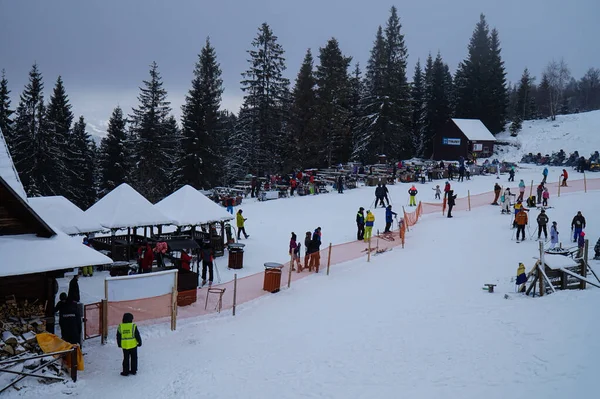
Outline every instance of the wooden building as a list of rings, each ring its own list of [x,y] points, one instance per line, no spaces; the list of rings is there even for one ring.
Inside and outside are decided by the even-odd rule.
[[[477,158],[485,158],[491,156],[493,152],[496,139],[480,120],[474,119],[458,119],[454,118],[447,121],[442,128],[437,131],[434,137],[433,156],[433,160],[443,160],[454,161],[462,157],[465,159],[473,158],[474,153]]]
[[[30,207],[23,188],[15,169],[1,132],[0,133],[0,303],[9,300],[16,301],[15,312],[19,313],[18,304],[25,302],[43,304],[46,327],[49,332],[54,332],[54,312],[57,290],[56,278],[63,276],[65,271],[82,266],[101,265],[113,262],[109,258],[96,251],[81,244],[79,240],[68,236],[51,226]],[[4,317],[19,316],[19,314],[3,314]]]

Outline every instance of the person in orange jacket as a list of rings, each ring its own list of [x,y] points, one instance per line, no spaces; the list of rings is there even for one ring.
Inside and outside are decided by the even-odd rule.
[[[515,220],[517,227],[516,238],[518,242],[519,240],[519,233],[523,234],[522,235],[522,239],[520,240],[525,240],[525,227],[528,223],[528,217],[527,212],[526,212],[524,207],[521,207],[515,218]]]
[[[563,173],[561,174],[562,180],[561,186],[566,187],[567,187],[568,171],[567,173],[566,169],[563,169]]]

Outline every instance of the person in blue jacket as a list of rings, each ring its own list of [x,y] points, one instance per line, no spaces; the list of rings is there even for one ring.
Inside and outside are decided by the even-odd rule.
[[[398,214],[392,211],[392,206],[388,205],[386,209],[386,223],[384,233],[389,233],[390,231],[391,225],[395,216]]]
[[[545,184],[547,179],[548,175],[549,172],[547,167],[546,166],[543,170],[543,177],[542,184]]]

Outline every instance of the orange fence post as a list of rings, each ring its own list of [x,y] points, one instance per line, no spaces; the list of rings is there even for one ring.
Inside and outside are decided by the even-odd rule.
[[[329,275],[331,260],[332,243],[330,243],[329,246],[328,254],[327,269],[327,273],[325,274]]]

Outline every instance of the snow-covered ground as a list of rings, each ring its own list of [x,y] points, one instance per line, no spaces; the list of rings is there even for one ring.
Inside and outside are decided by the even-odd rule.
[[[551,154],[563,149],[567,155],[577,150],[581,156],[589,157],[595,151],[600,151],[600,111],[593,111],[578,114],[562,115],[557,116],[555,121],[543,120],[524,121],[522,130],[516,138],[510,136],[508,131],[498,135],[496,139],[512,143],[516,145],[497,147],[503,149],[494,156],[501,160],[519,162],[523,155],[531,153]]]
[[[401,398],[531,398],[596,397],[597,358],[600,354],[600,342],[596,337],[600,322],[593,312],[600,304],[600,289],[560,292],[541,298],[530,298],[515,294],[512,280],[520,261],[530,270],[537,252],[537,242],[531,239],[517,245],[511,238],[510,218],[500,214],[498,207],[485,206],[455,213],[452,220],[437,214],[426,215],[408,232],[406,247],[373,257],[370,264],[363,259],[333,266],[330,277],[322,273],[297,281],[291,288],[239,306],[235,318],[230,313],[179,320],[177,332],[170,332],[167,323],[140,327],[145,344],[139,349],[140,363],[138,376],[120,377],[121,352],[116,346],[113,330],[105,347],[95,340],[85,342],[86,368],[77,383],[43,385],[30,381],[22,391],[9,391],[6,397],[156,398]],[[243,206],[248,232],[244,273],[261,272],[264,261],[286,261],[289,235],[323,227],[323,242],[341,243],[355,238],[354,216],[359,205],[368,209],[373,200],[373,188],[361,188],[344,193],[285,199],[262,203],[247,201]],[[571,219],[579,209],[587,219],[587,235],[593,247],[600,233],[599,191],[551,196],[549,218],[558,222],[561,240],[568,246]],[[460,196],[490,191],[497,179],[493,176],[452,184]],[[389,187],[396,210],[407,204],[407,183]],[[541,178],[541,167],[525,166],[516,174],[527,182]],[[418,185],[420,200],[433,202],[432,184]],[[81,291],[91,290],[95,279],[101,284],[101,276],[81,280]],[[483,283],[498,283],[494,295],[482,290]],[[377,209],[376,229],[383,227],[383,211]],[[232,276],[220,260],[222,278]],[[556,180],[558,169],[551,169],[550,181]],[[600,262],[593,261],[591,266],[600,272]]]

